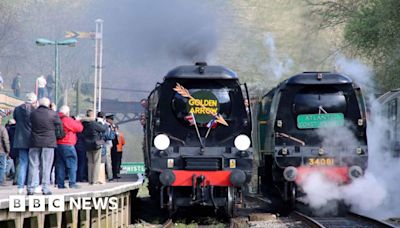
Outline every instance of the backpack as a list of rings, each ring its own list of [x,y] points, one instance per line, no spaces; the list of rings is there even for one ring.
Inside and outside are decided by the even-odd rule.
[[[111,128],[109,125],[108,128],[106,131],[105,133],[104,131],[103,137],[105,141],[112,140],[115,138],[115,133]]]
[[[56,138],[57,140],[62,139],[66,136],[66,133],[63,127],[63,126],[62,122],[61,124],[55,124],[55,132]]]

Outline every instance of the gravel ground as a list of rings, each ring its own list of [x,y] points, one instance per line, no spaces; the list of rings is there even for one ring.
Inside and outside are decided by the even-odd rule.
[[[176,215],[172,219],[167,225],[166,223],[169,219],[166,211],[161,210],[158,203],[150,198],[145,183],[139,190],[137,202],[137,210],[133,212],[135,217],[134,224],[130,225],[131,228],[138,228],[147,227],[152,228],[165,227],[192,228],[201,227],[209,228],[207,227],[226,228],[224,227],[235,228],[249,227],[256,228],[282,228],[286,227],[295,228],[307,227],[307,225],[289,216],[280,216],[279,209],[280,201],[273,200],[258,196],[247,197],[242,208],[238,209],[236,212],[237,217],[232,219],[228,219],[219,214],[215,214],[212,208],[196,207],[185,208],[178,211]],[[387,222],[400,227],[400,218],[387,219]]]

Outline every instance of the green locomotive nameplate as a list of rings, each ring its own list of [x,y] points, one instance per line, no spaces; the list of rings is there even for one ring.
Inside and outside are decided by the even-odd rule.
[[[326,114],[302,114],[297,116],[297,127],[300,129],[308,129],[326,127],[330,127],[343,126],[344,124],[344,117],[343,113],[330,113]]]
[[[218,114],[219,110],[219,102],[217,98],[212,92],[204,90],[203,90],[192,93],[192,97],[195,99],[189,99],[187,105],[187,109],[188,113],[193,113],[195,117],[196,122],[202,124],[207,123],[214,118],[214,115]]]

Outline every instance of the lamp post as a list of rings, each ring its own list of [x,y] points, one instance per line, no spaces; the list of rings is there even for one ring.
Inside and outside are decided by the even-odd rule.
[[[67,46],[74,47],[77,42],[77,40],[73,38],[71,39],[60,40],[56,40],[54,41],[42,38],[40,38],[36,40],[36,44],[39,46],[54,45],[55,49],[55,97],[54,102],[56,105],[57,106],[58,97],[59,83],[59,62],[58,45]]]
[[[96,111],[94,112],[101,111],[102,93],[102,72],[103,64],[102,66],[103,59],[102,55],[103,49],[103,22],[105,22],[101,19],[98,19],[94,22],[96,23],[95,42],[95,61],[94,65],[95,69],[94,80],[94,109],[92,110]],[[97,102],[97,98],[98,100],[98,105]],[[98,99],[97,97],[98,94]]]

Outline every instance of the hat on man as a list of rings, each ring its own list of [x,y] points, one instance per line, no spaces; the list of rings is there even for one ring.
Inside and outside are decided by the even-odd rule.
[[[97,117],[100,118],[104,118],[105,114],[104,116],[104,112],[100,111],[97,113]]]
[[[29,93],[27,93],[26,96],[26,102],[31,103],[31,104],[36,102],[37,101],[37,97],[35,93],[31,92]]]
[[[106,119],[114,120],[114,115],[112,114],[110,114],[106,116]]]

